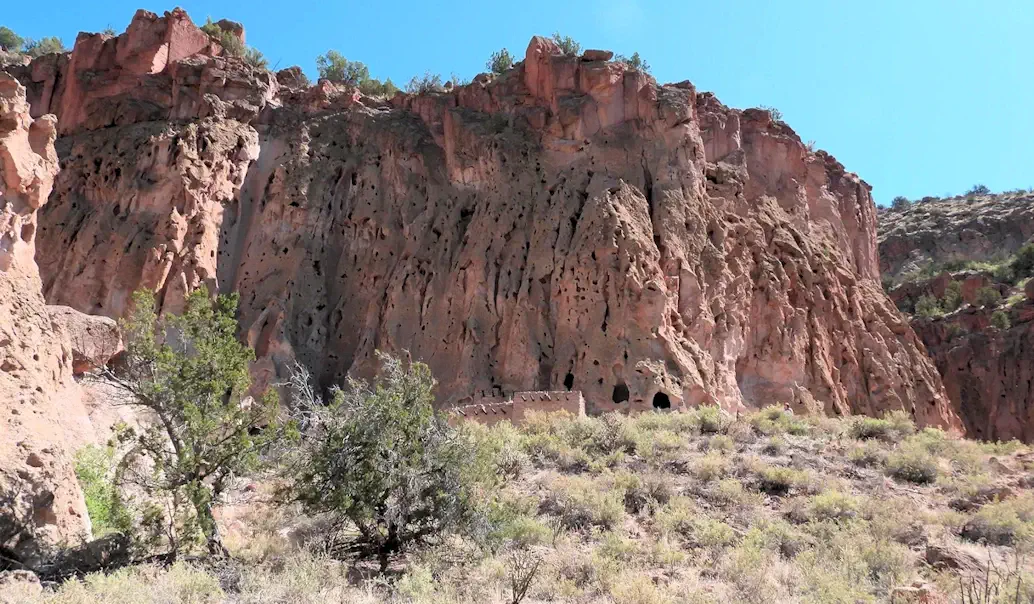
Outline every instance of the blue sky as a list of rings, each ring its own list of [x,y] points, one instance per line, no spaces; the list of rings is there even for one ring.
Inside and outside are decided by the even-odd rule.
[[[997,190],[1034,186],[1034,6],[1033,0],[703,0],[593,0],[589,2],[529,0],[513,3],[474,1],[323,2],[298,0],[292,2],[181,0],[181,5],[200,23],[208,16],[244,22],[248,41],[281,67],[297,64],[313,75],[315,56],[332,48],[369,65],[372,75],[404,85],[411,76],[429,71],[468,78],[480,72],[490,52],[504,46],[521,57],[531,36],[561,31],[588,47],[642,54],[661,83],[690,79],[700,90],[714,91],[725,104],[742,108],[761,105],[776,106],[801,137],[830,152],[874,187],[874,196],[881,204],[900,194],[911,198],[961,192],[978,182]],[[0,14],[0,23],[27,37],[58,35],[70,46],[79,30],[98,31],[109,25],[122,32],[138,7],[161,13],[175,6],[144,0],[50,0],[44,11],[35,3],[10,2]]]

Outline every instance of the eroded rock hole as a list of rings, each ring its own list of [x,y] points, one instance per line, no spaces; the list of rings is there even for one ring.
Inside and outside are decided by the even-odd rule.
[[[653,398],[652,404],[655,409],[670,409],[671,405],[670,399],[668,395],[663,392],[657,392]]]
[[[629,400],[629,389],[624,383],[620,383],[614,386],[612,396],[612,400],[615,404],[625,402]]]
[[[567,390],[572,390],[574,382],[574,377],[572,373],[567,373],[564,379],[564,385]]]

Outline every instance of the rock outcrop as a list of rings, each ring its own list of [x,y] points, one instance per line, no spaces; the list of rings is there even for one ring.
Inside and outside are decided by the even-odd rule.
[[[866,184],[824,152],[811,153],[791,129],[761,110],[733,111],[688,83],[660,86],[649,76],[596,54],[566,56],[549,40],[533,38],[522,63],[500,77],[481,75],[471,85],[384,101],[326,81],[305,90],[289,72],[278,78],[201,44],[185,14],[175,11],[162,17],[140,12],[127,32],[115,38],[82,34],[68,58],[39,60],[18,73],[32,90],[34,111],[59,114],[61,171],[39,233],[48,253],[38,255],[49,302],[118,317],[138,286],[158,291],[164,310],[176,310],[191,287],[240,292],[242,335],[259,353],[255,373],[268,382],[298,358],[326,384],[374,371],[374,349],[407,350],[435,370],[442,404],[464,404],[479,391],[582,390],[589,412],[717,403],[731,409],[789,401],[799,409],[836,414],[909,409],[921,424],[960,427],[924,348],[878,284],[874,207]]]
[[[946,199],[933,199],[917,202],[899,210],[883,209],[879,218],[879,254],[881,271],[889,278],[894,278],[921,270],[928,266],[970,261],[999,261],[1011,255],[1024,244],[1034,239],[1034,192]]]
[[[42,296],[42,284],[34,258],[37,236],[38,210],[47,202],[59,164],[53,144],[56,136],[54,116],[31,119],[24,89],[14,78],[0,71],[0,550],[29,555],[42,545],[74,541],[88,536],[90,529],[85,507],[72,468],[71,456],[88,431],[89,420],[72,377],[72,348],[53,321]]]
[[[879,225],[880,256],[885,281],[901,281],[888,293],[902,311],[912,313],[919,298],[926,295],[943,302],[950,282],[958,282],[962,308],[942,308],[940,316],[914,317],[911,322],[937,366],[947,392],[972,437],[993,440],[1017,439],[1034,442],[1034,348],[1030,344],[1034,335],[1034,279],[1016,283],[1024,274],[1001,276],[998,270],[943,271],[929,278],[915,278],[916,271],[929,274],[930,268],[984,262],[1003,262],[1034,237],[1034,195],[1017,193],[973,198],[920,202],[901,210],[882,210]],[[981,299],[990,290],[997,291],[1001,299]]]

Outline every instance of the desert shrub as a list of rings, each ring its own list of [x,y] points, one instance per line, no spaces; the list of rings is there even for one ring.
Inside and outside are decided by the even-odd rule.
[[[535,515],[535,502],[530,498],[509,496],[501,499],[493,505],[488,513],[489,524],[490,528],[483,541],[493,553],[506,546],[522,548],[550,543],[554,530],[545,522]]]
[[[908,208],[911,204],[910,200],[903,196],[898,196],[893,198],[891,206],[894,210],[903,210]]]
[[[895,410],[886,414],[880,419],[862,416],[854,417],[848,430],[851,437],[857,439],[877,439],[889,442],[896,442],[901,440],[914,432],[915,426],[908,414],[902,410]]]
[[[974,303],[978,306],[984,307],[991,306],[996,306],[1000,301],[1002,296],[996,287],[986,286],[976,290],[974,297]]]
[[[615,488],[624,492],[624,504],[627,512],[635,514],[648,509],[654,509],[668,502],[673,495],[671,483],[665,476],[653,473],[641,474],[622,471],[615,473],[613,479]]]
[[[626,65],[630,69],[642,72],[648,74],[650,73],[650,66],[646,61],[642,59],[638,52],[634,52],[629,58],[623,55],[617,55],[614,57],[614,61],[622,63]]]
[[[1028,243],[1020,248],[1014,255],[1010,263],[1010,269],[1015,279],[1021,279],[1034,276],[1034,243]]]
[[[268,69],[268,61],[264,56],[262,52],[255,48],[250,46],[245,49],[243,56],[245,62],[254,67],[260,69]]]
[[[1025,494],[1005,501],[994,501],[983,506],[962,526],[961,535],[966,539],[996,545],[1013,545],[1029,542],[1034,534],[1034,496]]]
[[[230,31],[222,28],[209,17],[208,17],[205,24],[199,28],[220,45],[230,55],[239,57],[244,56],[246,49],[242,42]]]
[[[505,48],[492,53],[486,65],[489,72],[500,75],[511,69],[514,63],[513,57],[507,49]]]
[[[722,434],[715,434],[706,441],[706,446],[709,451],[716,451],[728,453],[735,450],[735,443],[728,435]]]
[[[782,433],[789,433],[795,435],[802,435],[807,434],[811,431],[811,427],[806,421],[796,417],[793,413],[787,412],[781,404],[767,406],[761,410],[751,414],[748,419],[752,427],[760,434],[771,435]]]
[[[359,61],[351,61],[335,50],[328,50],[325,54],[318,56],[316,61],[319,77],[330,81],[343,83],[358,87],[363,83],[370,79],[369,69],[365,64]]]
[[[767,441],[762,450],[766,455],[775,456],[781,455],[786,450],[786,441],[778,435],[774,435]]]
[[[94,445],[90,445],[76,452],[74,469],[76,477],[82,490],[95,539],[112,532],[130,533],[132,527],[133,518],[122,496],[115,479],[116,475],[115,448],[110,446],[102,448]]]
[[[981,196],[988,195],[991,193],[990,189],[986,186],[982,184],[977,184],[970,188],[965,194],[966,197]]]
[[[697,426],[700,432],[704,434],[715,434],[723,431],[725,424],[721,408],[716,405],[712,406],[703,406],[696,408],[695,415]]]
[[[727,473],[729,464],[727,457],[715,452],[711,452],[699,458],[693,463],[692,470],[692,474],[699,480],[707,482],[720,478]]]
[[[962,303],[962,284],[956,281],[951,281],[946,288],[945,293],[940,303],[940,307],[946,312],[950,312],[956,310]]]
[[[848,455],[849,461],[855,465],[863,467],[881,466],[886,463],[888,452],[876,442],[871,440],[850,448]]]
[[[426,71],[423,76],[414,76],[406,86],[405,91],[410,94],[420,94],[432,92],[438,92],[444,90],[443,82],[440,76]]]
[[[692,542],[695,546],[704,547],[723,547],[731,543],[735,538],[735,533],[731,527],[723,522],[711,518],[698,512],[690,499],[683,497],[676,497],[658,511],[655,517],[655,526],[661,535],[677,535]]]
[[[731,507],[735,506],[744,507],[749,507],[753,505],[759,505],[761,502],[761,494],[747,490],[740,481],[735,478],[726,478],[721,480],[712,488],[706,493],[707,498],[717,505],[725,507]]]
[[[781,111],[774,107],[762,105],[759,108],[766,111],[771,115],[771,119],[776,122],[780,123],[784,123],[784,117]]]
[[[51,593],[47,593],[44,599],[26,599],[25,602],[47,601],[64,604],[109,603],[121,602],[146,603],[187,602],[194,604],[215,604],[225,601],[225,594],[220,586],[218,577],[199,566],[178,562],[162,569],[148,564],[123,568],[109,573],[98,572],[88,575],[81,580],[70,580],[61,584]]]
[[[24,40],[12,30],[4,26],[0,26],[0,50],[7,52],[17,52],[21,51]]]
[[[943,313],[938,299],[930,295],[924,295],[919,297],[915,304],[915,314],[922,317],[934,317],[941,316]]]
[[[887,458],[887,472],[892,476],[897,479],[919,484],[933,483],[938,475],[938,464],[937,459],[924,449],[918,446],[910,445],[903,445],[898,449],[892,452]]]
[[[800,471],[786,467],[762,465],[758,470],[756,478],[758,489],[771,495],[784,495],[794,488],[806,484],[808,480],[807,475]]]
[[[1010,325],[1010,320],[1008,314],[1002,310],[996,310],[991,314],[990,321],[991,325],[999,329],[1009,329]]]
[[[858,501],[853,497],[836,490],[828,490],[811,498],[807,507],[809,518],[818,521],[841,521],[856,517],[858,510]]]
[[[482,455],[486,452],[467,434],[449,426],[444,416],[433,411],[435,382],[427,366],[417,361],[406,365],[399,359],[379,353],[383,369],[373,385],[350,379],[345,390],[336,390],[328,406],[314,396],[296,396],[295,404],[309,426],[305,437],[284,470],[291,483],[289,495],[311,514],[324,514],[357,527],[351,545],[379,559],[382,570],[387,568],[390,558],[430,538],[453,532],[472,532],[483,518],[483,507],[499,480],[495,461]]]
[[[578,476],[569,476],[556,479],[550,486],[550,491],[543,503],[545,509],[559,517],[565,527],[576,530],[585,529],[593,526],[608,529],[614,528],[625,516],[624,490],[602,481]]]
[[[551,40],[558,45],[564,54],[569,55],[578,55],[581,50],[581,45],[569,36],[562,36],[558,31],[552,35]]]
[[[129,396],[130,404],[140,407],[156,419],[140,432],[127,428],[118,431],[118,440],[128,449],[120,462],[117,480],[121,486],[134,486],[156,501],[167,501],[172,507],[166,532],[172,553],[203,539],[211,552],[225,553],[211,510],[212,502],[223,492],[230,477],[243,475],[259,466],[259,454],[294,434],[294,424],[277,421],[277,398],[273,390],[254,398],[246,397],[251,385],[250,368],[255,352],[236,339],[238,295],[219,296],[213,301],[203,288],[188,294],[183,314],[158,317],[152,293],[140,291],[134,294],[131,314],[121,325],[126,348],[118,375],[106,370],[107,378]]]
[[[768,550],[773,552],[786,559],[793,559],[802,551],[811,545],[811,541],[807,535],[782,519],[775,520],[763,520],[750,528],[743,539],[743,544]]]

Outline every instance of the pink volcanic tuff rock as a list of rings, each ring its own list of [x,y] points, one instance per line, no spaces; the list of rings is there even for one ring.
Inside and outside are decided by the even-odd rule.
[[[604,50],[597,50],[591,49],[583,52],[582,56],[582,60],[591,62],[598,61],[609,61],[613,58],[614,54],[612,51]]]
[[[55,329],[63,334],[70,343],[72,351],[72,371],[77,375],[105,366],[111,359],[123,350],[123,345],[120,331],[116,322],[108,317],[85,314],[66,306],[48,306],[48,310]]]
[[[1024,290],[1026,297],[1031,300],[1034,300],[1034,278],[1029,279],[1025,285]]]
[[[85,99],[100,119],[76,120],[59,143],[67,163],[44,215],[39,237],[56,253],[39,256],[51,302],[118,317],[137,286],[159,291],[165,310],[177,310],[186,291],[200,285],[241,293],[242,333],[257,350],[256,376],[270,383],[296,358],[304,359],[325,384],[375,371],[374,349],[403,350],[427,361],[439,378],[442,405],[480,391],[556,390],[568,381],[584,393],[589,412],[718,403],[730,409],[790,401],[797,410],[841,414],[907,408],[920,424],[959,428],[935,369],[912,330],[878,286],[874,207],[867,185],[825,152],[811,153],[787,125],[772,122],[766,113],[732,110],[687,83],[665,86],[620,64],[582,61],[537,36],[513,72],[432,95],[399,95],[389,103],[319,87],[301,92],[283,90],[242,63],[200,54],[172,62],[161,72],[127,76],[117,65],[91,73],[91,81],[116,83],[91,88]],[[51,87],[59,99],[78,75],[67,74]]]
[[[18,535],[0,545],[17,553],[31,551],[38,541],[51,544],[87,536],[90,529],[86,509],[72,469],[72,454],[85,440],[89,422],[72,378],[70,345],[52,325],[42,294],[40,277],[33,257],[37,232],[37,211],[47,200],[58,165],[54,149],[55,121],[52,115],[31,120],[23,86],[7,74],[0,71],[0,495],[14,495],[8,512],[25,519],[34,536]]]

